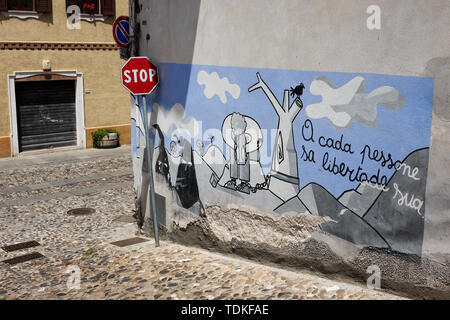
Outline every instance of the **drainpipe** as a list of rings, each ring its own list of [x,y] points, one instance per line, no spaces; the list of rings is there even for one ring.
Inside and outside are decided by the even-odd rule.
[[[130,29],[130,37],[129,54],[131,57],[136,56],[138,56],[139,46],[139,35],[140,25],[138,21],[138,15],[140,11],[140,5],[138,0],[130,0],[129,3],[129,7]]]

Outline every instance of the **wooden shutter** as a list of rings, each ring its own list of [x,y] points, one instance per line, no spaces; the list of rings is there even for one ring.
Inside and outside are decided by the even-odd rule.
[[[101,4],[102,14],[106,16],[115,16],[115,0],[101,0]]]
[[[77,0],[66,0],[66,10],[67,12],[67,8],[72,5],[78,5],[78,4]],[[70,12],[72,13],[68,13],[69,15],[74,13],[75,11]],[[80,10],[82,9],[81,7]]]
[[[66,8],[72,5],[78,5],[78,4],[77,0],[66,0]]]
[[[0,11],[7,11],[7,0],[0,0]]]
[[[49,13],[52,12],[52,0],[36,0],[36,11],[39,12]]]

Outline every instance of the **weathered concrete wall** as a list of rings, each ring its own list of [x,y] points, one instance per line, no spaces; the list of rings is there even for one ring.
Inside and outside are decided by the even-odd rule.
[[[450,7],[447,1],[376,1],[277,1],[197,1],[181,1],[134,1],[136,12],[138,55],[148,56],[160,66],[161,86],[152,99],[151,125],[156,124],[153,158],[158,209],[165,236],[182,242],[297,268],[309,268],[365,280],[367,267],[377,264],[382,274],[382,287],[405,292],[418,297],[449,297],[450,261],[449,233],[450,229],[449,106]],[[147,188],[142,125],[137,107],[134,111],[132,133],[138,206],[144,229],[151,232],[146,192]],[[381,9],[381,29],[369,30],[367,21],[373,13],[365,12],[374,3]],[[362,166],[358,178],[350,179],[349,170]],[[333,138],[333,147],[325,145],[327,138]],[[295,86],[305,83],[303,92]],[[333,158],[337,159],[334,173]]]

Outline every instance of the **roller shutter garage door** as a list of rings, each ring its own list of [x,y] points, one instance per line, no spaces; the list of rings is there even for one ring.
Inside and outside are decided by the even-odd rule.
[[[75,80],[52,80],[50,81],[27,81],[15,83],[19,141],[19,151],[25,151],[75,145],[77,144],[76,125],[76,115],[75,94],[76,84]]]

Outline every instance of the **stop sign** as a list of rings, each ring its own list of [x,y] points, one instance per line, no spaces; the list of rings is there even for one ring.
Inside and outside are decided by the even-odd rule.
[[[147,57],[132,57],[125,63],[121,70],[121,75],[122,85],[130,92],[135,95],[141,95],[150,94],[154,89],[157,85],[159,81],[159,77],[157,69],[155,65],[151,63]]]

